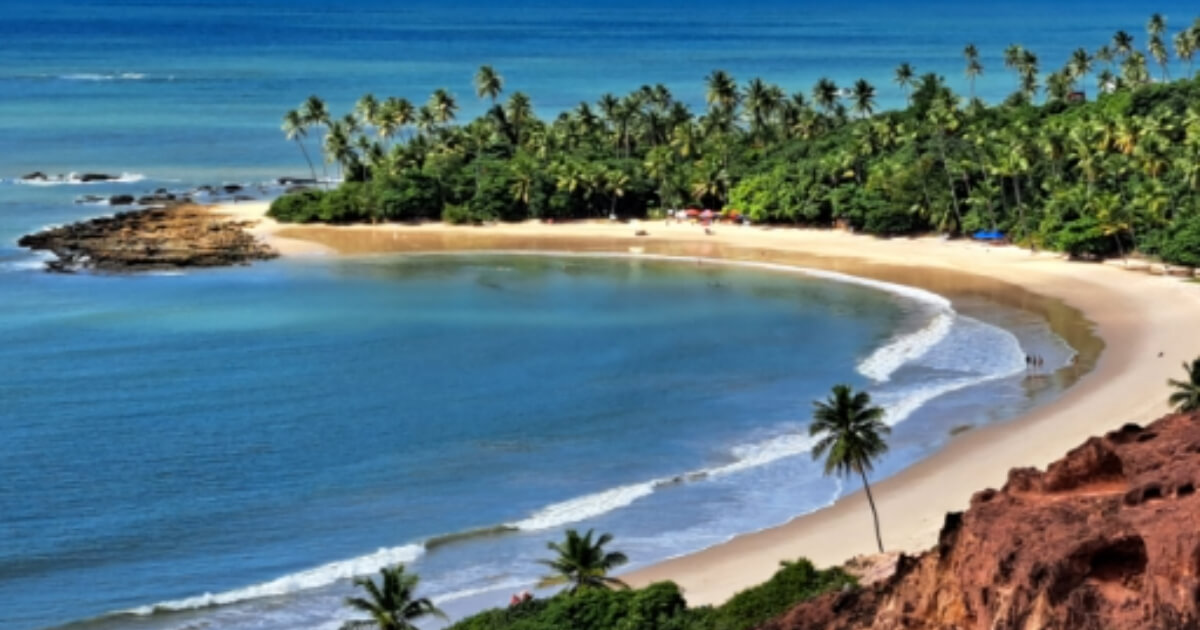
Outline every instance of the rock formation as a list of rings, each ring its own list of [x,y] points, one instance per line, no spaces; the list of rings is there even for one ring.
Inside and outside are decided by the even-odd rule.
[[[1200,414],[1168,416],[1145,428],[1131,424],[1102,438],[1093,438],[1041,472],[1034,469],[1013,469],[1003,489],[978,492],[965,513],[948,513],[936,547],[920,555],[901,557],[892,576],[872,586],[849,592],[826,594],[763,626],[762,630],[852,630],[875,629],[956,630],[1037,630],[1200,629],[1200,498],[1195,491],[1200,480]]]
[[[237,265],[276,257],[277,253],[266,245],[257,241],[246,229],[252,222],[229,221],[211,214],[203,208],[182,205],[169,208],[156,208],[125,212],[55,228],[22,237],[18,242],[19,246],[53,252],[58,259],[46,263],[49,270],[66,272],[89,268],[108,272],[130,272],[191,267],[207,267]]]

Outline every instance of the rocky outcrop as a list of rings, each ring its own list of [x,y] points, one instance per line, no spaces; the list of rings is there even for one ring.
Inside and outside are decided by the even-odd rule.
[[[55,228],[22,237],[18,242],[19,246],[53,252],[58,259],[46,263],[49,270],[67,272],[82,269],[93,269],[111,272],[132,272],[154,270],[237,265],[276,257],[277,253],[266,245],[257,241],[246,229],[252,222],[225,221],[196,206],[179,206],[125,212]]]
[[[98,173],[88,173],[65,175],[50,176],[40,171],[36,171],[22,176],[20,179],[24,181],[49,182],[72,182],[91,183],[121,180],[121,175],[114,175]]]
[[[1102,438],[1093,438],[1041,472],[1034,469],[1013,469],[1003,489],[977,492],[966,512],[947,514],[937,547],[915,557],[901,557],[892,576],[868,588],[824,595],[763,626],[763,630],[852,630],[875,629],[953,630],[1037,630],[1200,629],[1200,498],[1195,491],[1200,481],[1200,414],[1168,416],[1145,428],[1131,424]]]

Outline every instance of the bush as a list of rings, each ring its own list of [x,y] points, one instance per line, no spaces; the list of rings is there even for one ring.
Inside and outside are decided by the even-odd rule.
[[[1161,256],[1167,263],[1195,267],[1200,267],[1200,215],[1194,215],[1182,221],[1172,232],[1162,245]]]
[[[688,609],[678,586],[670,582],[657,583],[636,591],[587,590],[573,595],[561,594],[545,600],[538,600],[510,608],[485,611],[454,624],[449,630],[748,630],[784,613],[797,604],[831,590],[854,584],[854,579],[839,569],[818,570],[806,559],[786,563],[767,583],[740,592],[723,606]]]
[[[318,211],[324,193],[317,190],[306,190],[298,192],[286,194],[274,200],[266,215],[281,222],[290,223],[303,223],[317,221]]]

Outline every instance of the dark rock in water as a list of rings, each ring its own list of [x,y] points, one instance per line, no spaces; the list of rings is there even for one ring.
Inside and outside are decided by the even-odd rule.
[[[282,186],[297,185],[309,185],[316,184],[317,180],[310,178],[281,177],[277,179],[277,183]]]
[[[222,187],[222,190],[226,193],[230,194],[238,192],[243,190],[243,186],[236,184],[227,184]]]
[[[202,193],[211,194],[216,192],[216,190],[213,186],[207,185],[203,185],[196,188],[194,192],[198,193]]]
[[[169,193],[168,189],[164,188],[159,188],[154,191],[155,196],[156,195],[165,195],[169,194]]]
[[[47,263],[47,270],[61,272],[91,269],[114,272],[130,272],[165,269],[238,265],[277,257],[277,253],[244,229],[254,222],[232,221],[213,215],[204,209],[189,205],[116,213],[113,217],[104,217],[47,230],[22,237],[18,242],[20,246],[54,253],[58,259]]]
[[[109,198],[109,204],[114,206],[123,205],[130,205],[135,202],[135,198],[133,195],[124,194],[120,195],[114,195]]]
[[[24,175],[20,179],[24,181],[46,181],[50,178],[44,173],[39,171]]]
[[[77,204],[92,204],[106,201],[108,197],[100,195],[92,195],[82,195],[76,198],[74,202]]]
[[[152,205],[168,203],[176,200],[175,195],[168,193],[160,194],[148,195],[138,198],[137,203],[139,205]]]
[[[117,180],[121,177],[117,175],[113,175],[94,173],[84,173],[78,177],[78,181],[83,182],[100,182]]]

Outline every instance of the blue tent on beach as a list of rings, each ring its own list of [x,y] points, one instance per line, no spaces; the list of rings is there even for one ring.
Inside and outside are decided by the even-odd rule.
[[[973,238],[977,240],[994,241],[1004,240],[1004,233],[997,230],[981,230],[973,233]]]

